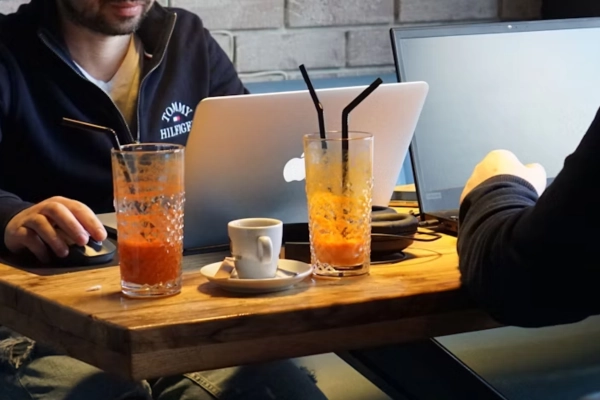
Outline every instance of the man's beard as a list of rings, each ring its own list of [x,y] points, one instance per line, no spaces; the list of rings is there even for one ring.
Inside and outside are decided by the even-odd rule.
[[[86,4],[80,0],[58,0],[66,18],[76,24],[84,27],[95,32],[110,36],[125,35],[133,33],[138,29],[148,12],[151,4],[151,0],[136,0],[136,3],[142,5],[143,11],[139,17],[125,18],[114,21],[110,21],[107,16],[102,14],[102,7],[111,3],[125,2],[128,0],[100,0],[100,10],[94,10],[89,7],[81,9],[81,4]]]

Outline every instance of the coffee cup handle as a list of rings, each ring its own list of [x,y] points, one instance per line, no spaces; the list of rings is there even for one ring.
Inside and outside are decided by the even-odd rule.
[[[266,264],[272,262],[273,252],[273,246],[271,238],[267,236],[260,236],[258,239],[258,257],[261,263]]]

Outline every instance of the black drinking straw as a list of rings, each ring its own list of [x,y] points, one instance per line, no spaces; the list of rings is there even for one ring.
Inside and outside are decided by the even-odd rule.
[[[322,140],[322,148],[326,150],[327,146],[325,141],[326,137],[325,129],[324,114],[324,109],[315,91],[304,64],[301,64],[299,68],[310,93],[312,99],[318,116],[319,130],[320,136]]]
[[[121,145],[116,131],[110,128],[63,117],[62,124],[64,126],[85,130],[93,133],[108,134],[111,141],[115,150],[119,151],[123,150]],[[127,166],[125,160],[120,158],[119,160],[123,168],[123,172],[126,180],[128,183],[132,183],[132,179]],[[135,192],[134,188],[128,184],[131,194],[134,194]]]
[[[346,186],[348,167],[348,146],[349,142],[348,137],[349,133],[348,122],[350,112],[352,111],[375,90],[382,82],[381,78],[378,78],[347,106],[344,109],[342,113],[342,189],[345,190]]]
[[[66,126],[86,130],[91,132],[96,133],[108,134],[111,141],[115,150],[121,150],[121,146],[120,142],[116,133],[113,129],[80,121],[74,120],[69,118],[63,117],[63,125]]]

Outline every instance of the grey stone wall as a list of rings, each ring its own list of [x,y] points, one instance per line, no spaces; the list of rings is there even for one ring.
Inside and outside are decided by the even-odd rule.
[[[472,21],[517,20],[538,18],[542,0],[162,0],[161,3],[190,10],[198,14],[233,61],[245,81],[277,79],[299,79],[298,65],[303,63],[310,68],[312,77],[351,76],[393,71],[392,51],[388,32],[390,27],[414,24]],[[14,11],[25,0],[0,0],[0,14]]]

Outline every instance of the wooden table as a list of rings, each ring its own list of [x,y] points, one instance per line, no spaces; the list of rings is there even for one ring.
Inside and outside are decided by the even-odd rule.
[[[454,237],[444,236],[441,240],[430,243],[416,243],[408,249],[409,260],[397,264],[373,266],[370,275],[360,278],[324,279],[311,277],[286,292],[249,296],[231,294],[213,286],[198,271],[201,266],[223,258],[224,254],[190,256],[185,258],[184,288],[181,294],[170,298],[150,300],[131,300],[120,294],[118,266],[72,271],[24,270],[0,263],[0,323],[37,340],[46,342],[74,357],[111,372],[133,379],[141,379],[312,354],[363,348],[489,328],[497,326],[489,317],[474,308],[460,288]]]

